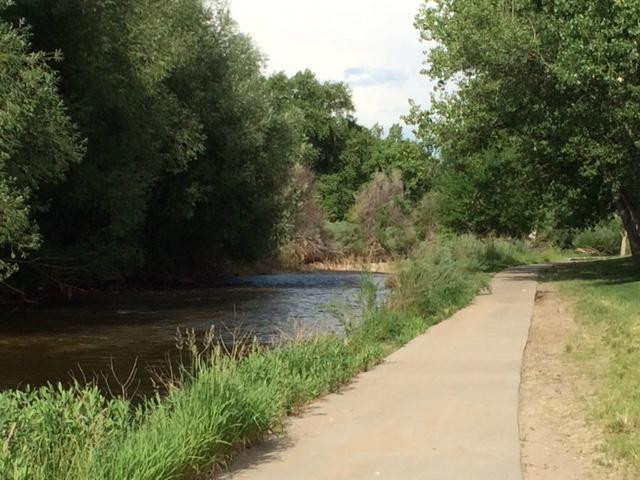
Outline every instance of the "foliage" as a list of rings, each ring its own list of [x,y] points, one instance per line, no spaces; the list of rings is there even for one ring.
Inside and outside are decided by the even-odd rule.
[[[47,187],[59,182],[70,165],[79,161],[82,156],[82,145],[62,103],[58,91],[58,77],[48,64],[55,57],[31,52],[28,31],[21,25],[14,27],[0,19],[0,282],[17,269],[16,261],[24,260],[27,254],[38,247],[41,239],[33,218],[33,212],[46,209],[46,198],[41,194]],[[6,5],[0,4],[0,9]]]
[[[333,255],[333,247],[330,234],[325,227],[325,214],[319,203],[315,174],[309,167],[302,165],[297,165],[293,168],[288,190],[285,194],[286,199],[285,203],[288,207],[283,222],[283,226],[288,231],[284,232],[288,241],[282,246],[281,257],[284,264],[289,264],[294,266],[324,260]]]
[[[407,198],[412,201],[416,201],[432,188],[434,166],[430,153],[418,143],[403,137],[402,128],[396,124],[391,127],[386,137],[381,127],[375,126],[371,129],[365,129],[361,127],[353,128],[340,157],[340,162],[337,171],[320,177],[320,187],[323,197],[323,203],[331,220],[344,219],[353,205],[357,192],[379,172],[390,174],[394,171],[399,171],[406,188]]]
[[[375,258],[383,256],[388,253],[397,254],[407,254],[415,242],[415,234],[409,213],[400,172],[396,170],[389,175],[379,172],[374,175],[371,181],[363,186],[358,193],[350,214],[354,222],[359,225],[369,258]]]
[[[430,159],[430,152],[414,141],[404,138],[401,125],[393,125],[385,138],[382,128],[378,126],[368,129],[358,124],[353,116],[354,109],[351,91],[344,83],[320,82],[312,72],[305,70],[289,78],[283,72],[270,77],[267,83],[279,105],[299,112],[301,128],[305,139],[302,156],[303,163],[311,168],[319,177],[318,185],[321,196],[321,202],[330,220],[337,221],[345,219],[359,189],[378,171],[390,172],[395,169],[401,172],[410,198],[415,201],[430,189],[432,163]]]
[[[0,161],[0,239],[2,279],[15,272],[20,262],[22,274],[11,278],[12,286],[30,292],[71,285],[82,286],[142,278],[167,280],[206,276],[227,261],[252,261],[275,254],[294,237],[308,247],[293,256],[320,257],[328,248],[320,207],[330,220],[345,220],[359,189],[378,171],[399,170],[407,186],[407,198],[416,202],[431,186],[429,152],[402,135],[402,129],[395,125],[384,138],[382,128],[367,129],[356,123],[351,93],[344,83],[321,82],[308,69],[289,78],[281,73],[265,78],[262,73],[264,58],[247,36],[239,32],[225,1],[170,0],[159,5],[153,0],[72,0],[65,2],[23,0],[0,10],[3,61],[1,99],[12,108],[3,109],[2,154]],[[306,166],[316,178],[318,195],[302,192],[309,223],[301,222],[290,180],[298,164]],[[37,248],[40,255],[27,258]]]
[[[511,145],[502,145],[498,141],[483,151],[461,159],[451,160],[440,176],[436,187],[440,195],[440,220],[444,226],[459,232],[471,232],[481,235],[498,235],[525,236],[534,230],[539,219],[542,206],[538,195],[521,187],[533,181],[534,172],[529,171],[516,148]]]
[[[382,141],[382,158],[381,164],[384,170],[389,173],[395,170],[400,172],[407,196],[411,201],[416,202],[429,192],[433,187],[436,165],[432,156],[432,152],[421,143],[405,137],[401,125],[395,124],[390,127],[387,135]]]
[[[619,218],[614,217],[606,221],[602,221],[597,225],[591,228],[579,232],[574,236],[573,245],[576,249],[581,249],[585,251],[602,255],[619,255],[623,228]]]
[[[281,239],[279,227],[288,172],[303,150],[298,113],[279,106],[261,73],[263,59],[248,37],[238,32],[224,1],[205,4],[200,0],[138,1],[74,0],[67,2],[27,0],[13,4],[1,12],[2,84],[0,93],[4,108],[0,169],[1,208],[14,210],[2,218],[14,219],[1,226],[3,242],[10,237],[16,256],[36,248],[38,237],[43,239],[40,259],[24,264],[31,276],[16,280],[28,286],[46,281],[82,283],[121,279],[133,274],[168,272],[175,274],[205,272],[220,259],[254,259],[274,252]],[[67,117],[67,111],[86,140],[86,146]],[[29,26],[31,45],[27,42],[25,20]],[[55,58],[56,73],[47,65]],[[37,52],[62,52],[51,55]]]
[[[284,108],[293,108],[299,111],[302,130],[306,141],[303,156],[303,163],[320,175],[335,172],[339,164],[339,159],[350,135],[350,129],[356,125],[353,117],[354,107],[350,90],[346,84],[339,82],[320,82],[309,69],[297,73],[289,79],[284,73],[277,73],[268,79],[268,86],[277,104]]]
[[[590,224],[617,208],[625,224],[635,256],[640,259],[640,241],[637,187],[640,182],[637,136],[640,126],[637,70],[636,66],[638,31],[636,27],[640,12],[637,2],[584,2],[577,0],[547,3],[529,0],[440,0],[436,2],[425,2],[417,19],[417,25],[424,39],[437,45],[429,54],[427,74],[438,81],[440,89],[429,113],[415,116],[421,125],[423,140],[437,143],[445,165],[462,163],[476,155],[484,155],[507,141],[518,150],[518,171],[532,171],[517,190],[509,190],[512,196],[539,197],[545,207],[538,214],[538,222],[574,228]]]
[[[10,480],[80,478],[86,472],[87,456],[94,455],[96,450],[112,442],[119,442],[136,424],[142,411],[135,412],[127,401],[119,399],[107,400],[94,386],[82,387],[77,385],[69,390],[60,385],[31,390],[0,393],[0,431],[4,440],[4,447],[0,454],[0,477]]]
[[[399,309],[423,316],[431,317],[438,314],[449,315],[457,306],[466,304],[482,289],[488,286],[489,274],[514,265],[539,263],[557,259],[559,255],[554,251],[539,251],[528,248],[524,242],[498,238],[483,240],[472,235],[441,236],[418,247],[397,276],[393,300]]]
[[[300,156],[302,139],[296,113],[278,106],[260,72],[262,65],[261,55],[246,36],[240,33],[226,10],[219,10],[203,25],[194,60],[178,71],[171,80],[172,89],[199,119],[206,138],[204,151],[193,160],[185,171],[164,176],[154,191],[154,208],[146,233],[146,243],[153,254],[148,263],[152,268],[170,258],[169,268],[177,270],[176,263],[197,271],[197,265],[211,267],[219,257],[237,260],[253,260],[275,252],[283,237],[279,227],[285,207],[285,195],[291,168]]]
[[[419,241],[431,240],[436,235],[438,228],[442,223],[441,219],[442,199],[438,191],[434,189],[423,196],[414,207],[412,211],[412,219]]]
[[[324,206],[329,218],[333,221],[345,219],[353,203],[358,189],[371,178],[372,174],[382,168],[381,145],[378,131],[374,131],[358,126],[352,129],[339,158],[339,163],[334,166],[334,171],[321,176],[319,186]]]
[[[366,257],[366,246],[364,242],[361,228],[359,224],[344,220],[346,221],[327,222],[326,228],[336,243],[340,254],[347,255],[362,257]]]

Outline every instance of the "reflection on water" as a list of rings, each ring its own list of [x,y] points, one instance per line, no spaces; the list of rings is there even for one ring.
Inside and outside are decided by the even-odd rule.
[[[302,327],[305,331],[340,331],[341,325],[332,313],[332,304],[357,304],[359,287],[364,275],[356,273],[311,273],[297,274],[283,273],[239,278],[227,287],[216,288],[103,295],[70,307],[39,309],[14,314],[0,322],[0,389],[42,385],[48,382],[69,381],[72,375],[91,377],[111,370],[111,366],[120,377],[125,378],[138,358],[138,377],[145,378],[147,369],[165,363],[168,353],[175,352],[175,334],[178,329],[192,329],[202,333],[212,327],[229,338],[230,331],[254,334],[261,342],[271,342],[273,338]],[[382,288],[385,276],[376,274],[371,277]],[[150,386],[142,384],[143,391]]]

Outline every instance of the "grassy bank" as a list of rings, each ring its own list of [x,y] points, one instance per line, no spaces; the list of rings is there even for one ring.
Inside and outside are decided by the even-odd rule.
[[[595,417],[605,429],[608,447],[611,453],[629,466],[636,476],[640,474],[640,271],[634,268],[630,259],[618,259],[565,265],[555,268],[549,279],[560,282],[561,291],[576,300],[575,313],[581,333],[572,347],[576,361],[592,376],[596,390],[593,406]]]
[[[369,284],[362,289],[363,320],[346,324],[346,337],[323,336],[300,342],[285,343],[275,348],[253,347],[239,355],[232,355],[215,348],[203,355],[195,353],[193,365],[178,372],[167,395],[155,398],[135,408],[126,400],[105,398],[92,385],[70,389],[51,387],[28,392],[7,392],[0,395],[0,478],[14,480],[99,479],[110,480],[151,480],[188,478],[224,463],[238,447],[259,440],[282,425],[284,419],[313,399],[338,389],[357,374],[377,364],[389,353],[469,302],[479,291],[487,286],[492,272],[513,264],[546,260],[550,255],[529,252],[524,245],[499,240],[484,242],[472,237],[458,237],[440,240],[421,247],[401,267],[396,279],[397,285],[386,307],[375,307],[375,292]]]

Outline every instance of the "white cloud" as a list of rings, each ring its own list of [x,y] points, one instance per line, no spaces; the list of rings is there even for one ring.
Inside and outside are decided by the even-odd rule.
[[[284,71],[290,75],[307,68],[313,70],[321,80],[345,81],[352,87],[359,121],[369,126],[377,122],[388,127],[408,111],[408,99],[412,98],[423,105],[427,104],[431,88],[427,79],[419,74],[424,58],[424,48],[412,23],[422,1],[415,0],[230,0],[231,10],[241,29],[252,36],[259,47],[269,57],[269,71]]]

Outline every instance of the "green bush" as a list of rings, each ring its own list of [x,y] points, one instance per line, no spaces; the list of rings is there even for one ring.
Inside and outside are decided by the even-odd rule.
[[[482,240],[472,235],[442,236],[430,242],[423,243],[405,264],[397,276],[397,285],[393,299],[398,309],[429,317],[441,315],[446,316],[467,303],[482,289],[488,286],[491,273],[516,265],[546,262],[558,258],[558,254],[555,250],[537,251],[529,249],[524,241],[516,241],[499,238]]]
[[[326,228],[337,243],[341,253],[348,255],[363,255],[366,253],[366,249],[362,233],[360,226],[354,223],[346,221],[339,221],[335,222],[326,222]]]
[[[601,255],[615,255],[619,254],[622,237],[621,235],[623,228],[619,218],[616,217],[609,220],[601,222],[593,228],[581,231],[574,238],[573,245],[576,249],[580,249],[590,253]]]
[[[432,316],[439,313],[446,316],[453,308],[466,304],[479,290],[488,285],[488,276],[484,274],[480,258],[485,246],[482,242],[471,236],[439,239],[433,242],[423,244],[401,270],[397,277],[397,287],[394,293],[394,300],[399,308],[419,315]]]
[[[423,241],[432,237],[436,234],[440,222],[441,196],[435,191],[431,191],[424,195],[413,209],[412,214],[413,223],[419,239]]]
[[[285,206],[281,223],[282,235],[285,241],[280,250],[280,257],[283,264],[287,266],[297,266],[331,258],[335,252],[330,240],[331,235],[326,228],[325,213],[319,202],[315,173],[308,167],[300,164],[293,166],[285,195]]]

